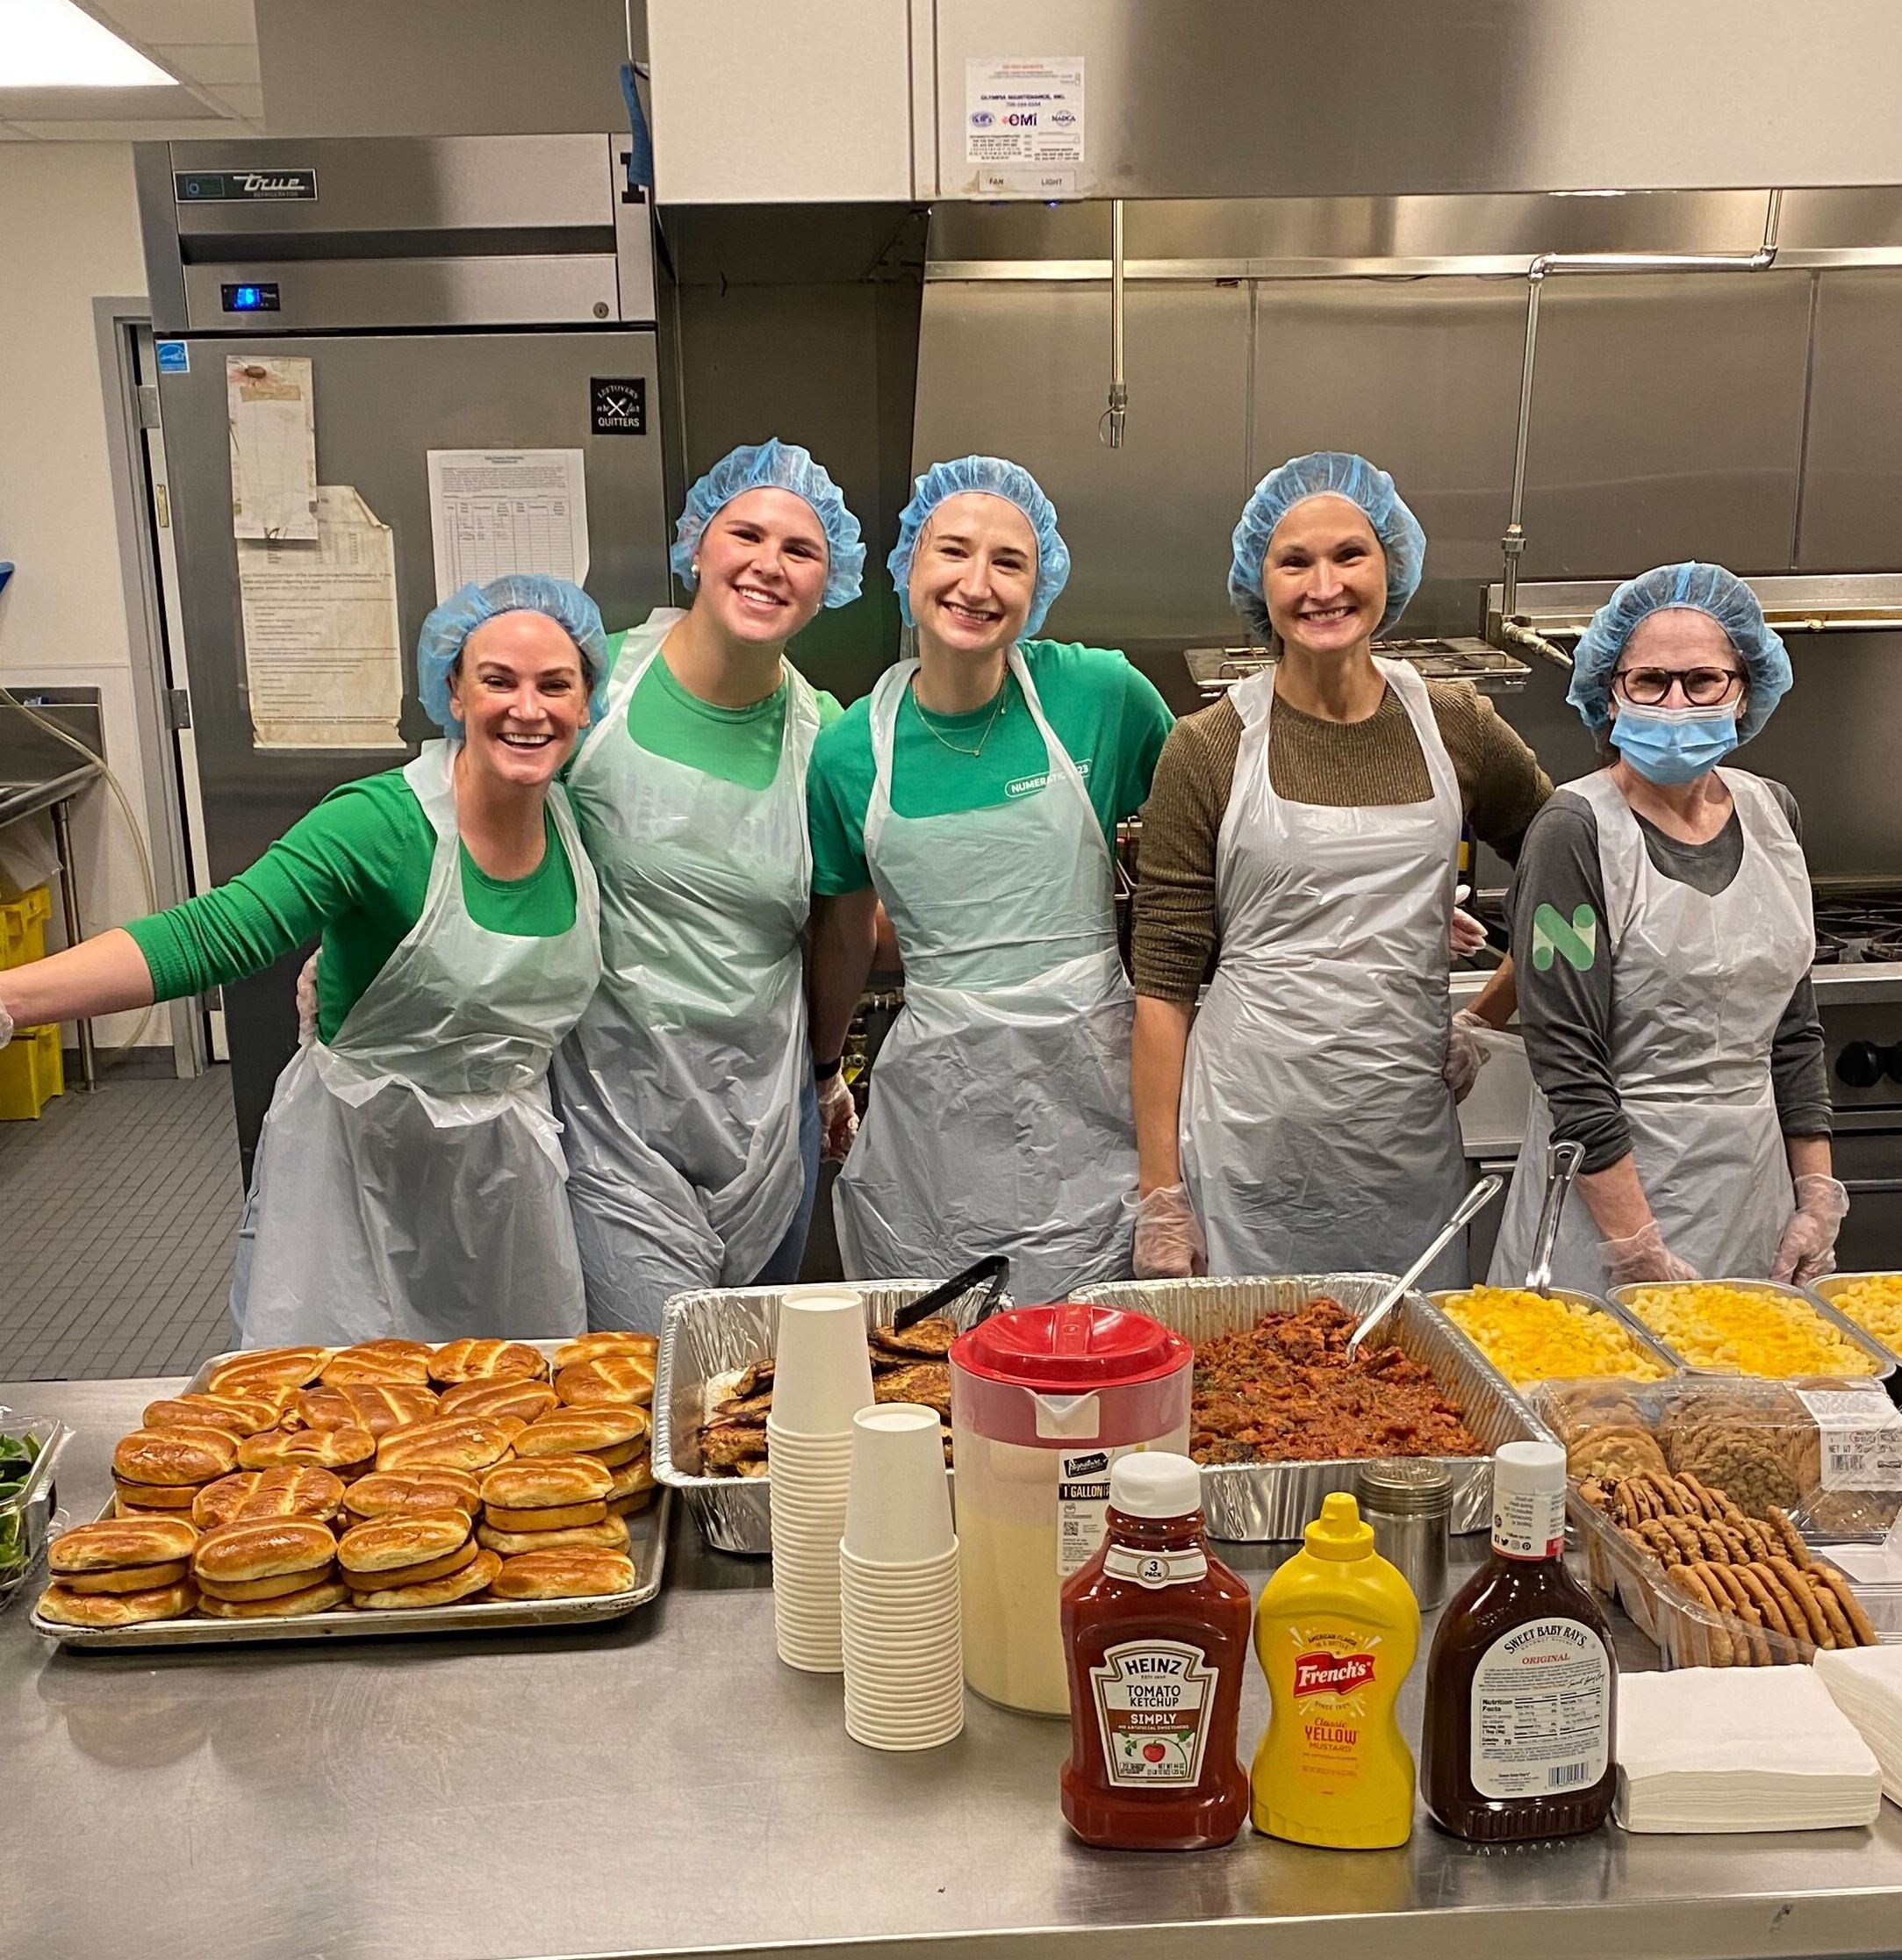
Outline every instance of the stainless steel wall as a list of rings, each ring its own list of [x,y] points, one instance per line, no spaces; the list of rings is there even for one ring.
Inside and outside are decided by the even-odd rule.
[[[1097,436],[1108,381],[1109,321],[1101,208],[935,212],[922,310],[914,451],[918,463],[980,448],[1012,455],[1037,473],[1058,506],[1075,569],[1049,629],[1129,649],[1179,707],[1194,705],[1175,650],[1242,637],[1224,592],[1231,530],[1250,485],[1282,458],[1319,447],[1360,449],[1392,470],[1430,536],[1425,583],[1403,626],[1415,633],[1478,631],[1508,514],[1531,238],[1566,248],[1748,251],[1763,221],[1762,195],[1745,198],[1344,200],[1339,205],[1131,206],[1126,345],[1130,400],[1125,447],[1112,452]],[[1902,570],[1902,266],[1841,264],[1843,253],[1891,256],[1902,195],[1810,196],[1793,213],[1797,242],[1769,272],[1554,276],[1546,287],[1530,441],[1524,578],[1621,578],[1661,562],[1697,556],[1753,572]],[[1902,876],[1902,775],[1884,757],[1888,730],[1902,726],[1902,635],[1792,635],[1799,685],[1749,759],[1790,780],[1808,811],[1812,861],[1822,873]],[[1552,671],[1500,704],[1561,779],[1591,765],[1590,747]]]

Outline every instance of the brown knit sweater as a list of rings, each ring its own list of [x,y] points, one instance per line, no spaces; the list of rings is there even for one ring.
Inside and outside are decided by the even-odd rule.
[[[1193,1002],[1219,950],[1216,887],[1216,843],[1231,789],[1243,722],[1231,702],[1226,699],[1176,722],[1161,752],[1142,819],[1133,940],[1134,985],[1142,994]],[[1278,700],[1270,730],[1269,777],[1275,793],[1289,801],[1339,807],[1422,802],[1432,794],[1425,758],[1400,697],[1389,688],[1372,717],[1347,725],[1310,716]],[[1456,770],[1465,815],[1480,839],[1512,862],[1532,817],[1553,791],[1532,750],[1470,683],[1429,681],[1428,689],[1437,726]]]

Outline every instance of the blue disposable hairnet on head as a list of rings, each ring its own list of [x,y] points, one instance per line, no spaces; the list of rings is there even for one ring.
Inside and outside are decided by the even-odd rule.
[[[948,497],[973,492],[997,496],[1013,504],[1029,521],[1036,538],[1038,556],[1035,585],[1023,629],[1025,636],[1036,635],[1068,579],[1071,556],[1058,530],[1056,510],[1033,477],[1020,466],[1001,458],[972,455],[956,461],[935,464],[915,480],[913,496],[901,514],[898,541],[887,560],[905,625],[915,625],[908,593],[909,572],[918,538],[932,512]]]
[[[1604,731],[1611,719],[1611,687],[1614,672],[1633,631],[1646,618],[1661,610],[1681,607],[1705,613],[1724,630],[1743,665],[1748,692],[1738,723],[1739,741],[1748,741],[1762,728],[1793,681],[1791,664],[1780,636],[1769,628],[1755,595],[1744,582],[1722,566],[1693,561],[1654,569],[1620,585],[1593,618],[1576,645],[1568,699],[1595,734]]]
[[[678,522],[670,559],[673,571],[690,592],[697,587],[693,564],[694,550],[706,527],[726,504],[750,489],[779,488],[797,495],[809,505],[821,525],[828,545],[828,577],[822,605],[830,609],[848,604],[859,595],[865,553],[858,523],[828,472],[802,448],[771,438],[764,444],[736,447],[693,485]]]
[[[461,736],[462,725],[450,707],[450,675],[470,635],[490,620],[513,610],[542,613],[563,628],[579,650],[590,689],[589,720],[597,723],[606,714],[606,648],[605,628],[596,603],[576,585],[545,574],[507,574],[479,586],[469,583],[436,607],[426,618],[419,638],[417,661],[419,694],[425,712],[447,734]]]
[[[1386,558],[1388,604],[1375,631],[1383,633],[1395,622],[1416,592],[1423,574],[1426,540],[1422,527],[1399,495],[1391,477],[1360,456],[1341,452],[1317,452],[1287,461],[1263,478],[1250,497],[1234,531],[1228,591],[1236,610],[1265,643],[1272,631],[1263,591],[1263,571],[1269,544],[1276,527],[1296,505],[1317,495],[1338,495],[1361,509],[1382,546]]]

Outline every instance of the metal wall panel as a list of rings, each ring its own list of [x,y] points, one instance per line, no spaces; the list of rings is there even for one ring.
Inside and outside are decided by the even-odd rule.
[[[1347,7],[1301,0],[935,0],[938,196],[980,196],[977,167],[965,162],[965,61],[973,56],[1085,57],[1088,146],[1076,194],[1152,198],[1646,188],[1728,188],[1776,183],[1849,185],[1902,182],[1902,118],[1895,114],[1894,76],[1902,65],[1902,11],[1889,0],[1364,0]]]
[[[1480,279],[1445,279],[1400,285],[1348,280],[1269,282],[1260,287],[1252,423],[1253,462],[1257,477],[1290,456],[1323,448],[1359,451],[1389,470],[1431,540],[1422,591],[1405,617],[1403,630],[1417,634],[1472,632],[1481,618],[1475,582],[1494,575],[1506,519],[1523,312],[1522,290]]]
[[[1527,474],[1525,578],[1624,577],[1660,562],[1697,556],[1753,573],[1788,570],[1794,535],[1811,276],[1773,271],[1759,274],[1559,277],[1549,282],[1544,297]],[[1517,361],[1504,377],[1507,427],[1517,412]]]
[[[1812,350],[1811,393],[1798,566],[1812,571],[1891,571],[1902,564],[1902,271],[1836,271],[1820,275]]]
[[[917,466],[975,451],[1006,455],[1037,474],[1055,502],[1073,564],[1069,586],[1052,611],[1047,632],[1122,647],[1158,636],[1188,645],[1229,634],[1237,624],[1224,596],[1230,535],[1248,486],[1249,297],[1245,290],[1224,287],[1130,290],[1127,304],[1127,369],[1130,405],[1123,448],[1112,451],[1098,437],[1108,391],[1109,320],[1107,287],[1076,284],[990,284],[933,282],[924,290],[913,454]]]

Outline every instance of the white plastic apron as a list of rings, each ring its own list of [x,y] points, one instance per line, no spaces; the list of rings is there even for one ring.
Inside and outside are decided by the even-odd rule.
[[[1070,1289],[1129,1275],[1132,1225],[1123,1206],[1137,1174],[1128,1060],[1135,999],[1116,953],[1110,854],[1076,765],[1049,726],[1021,650],[1013,646],[1008,661],[1049,755],[1049,775],[1040,789],[1000,807],[918,819],[898,815],[890,801],[895,718],[919,662],[898,663],[877,684],[870,710],[875,776],[865,829],[866,858],[905,958],[907,999],[872,1071],[868,1112],[835,1188],[835,1217],[847,1278],[944,1277],[986,1253],[1010,1256],[1012,1296],[1021,1303],[1063,1299]]]
[[[562,1149],[545,1083],[550,1053],[592,995],[599,969],[597,885],[561,790],[549,793],[556,838],[574,872],[576,923],[554,938],[500,935],[477,925],[465,907],[451,770],[457,744],[429,743],[403,772],[438,836],[425,903],[417,923],[348,1012],[334,1042],[303,1045],[281,1075],[263,1127],[255,1174],[256,1240],[239,1327],[242,1346],[347,1342],[391,1336],[439,1341],[481,1332],[524,1339],[577,1332],[584,1324],[581,1274],[564,1193]]]
[[[1652,864],[1638,820],[1607,772],[1565,786],[1590,803],[1597,817],[1605,904],[1602,932],[1615,978],[1610,1059],[1640,1178],[1666,1246],[1706,1277],[1768,1278],[1794,1198],[1769,1066],[1776,1026],[1815,954],[1811,891],[1804,852],[1774,794],[1753,774],[1718,771],[1733,799],[1744,838],[1741,863],[1728,887],[1713,896],[1662,874]],[[1542,1199],[1551,1109],[1537,1087],[1489,1274],[1495,1283],[1523,1283]],[[1554,1284],[1600,1294],[1609,1282],[1598,1233],[1575,1191],[1564,1214],[1551,1267]]]
[[[800,935],[809,912],[811,870],[805,779],[820,718],[815,693],[790,665],[779,767],[769,788],[750,790],[640,748],[628,729],[628,704],[682,612],[664,608],[624,639],[603,720],[581,750],[569,783],[578,820],[602,883],[603,979],[594,1001],[560,1050],[553,1068],[592,1327],[658,1332],[664,1300],[685,1289],[750,1283],[789,1230],[804,1193],[798,1104],[809,1069]]]
[[[1268,765],[1275,671],[1269,669],[1230,693],[1245,726],[1216,855],[1220,949],[1217,971],[1190,1032],[1181,1113],[1181,1152],[1185,1181],[1207,1236],[1211,1275],[1404,1270],[1455,1208],[1468,1181],[1453,1099],[1442,1076],[1450,1024],[1448,930],[1462,808],[1455,771],[1438,731],[1425,684],[1404,662],[1375,661],[1405,708],[1428,767],[1432,795],[1414,805],[1336,807],[1290,802],[1274,793]],[[1465,1248],[1457,1239],[1421,1283],[1455,1285],[1465,1280]]]

